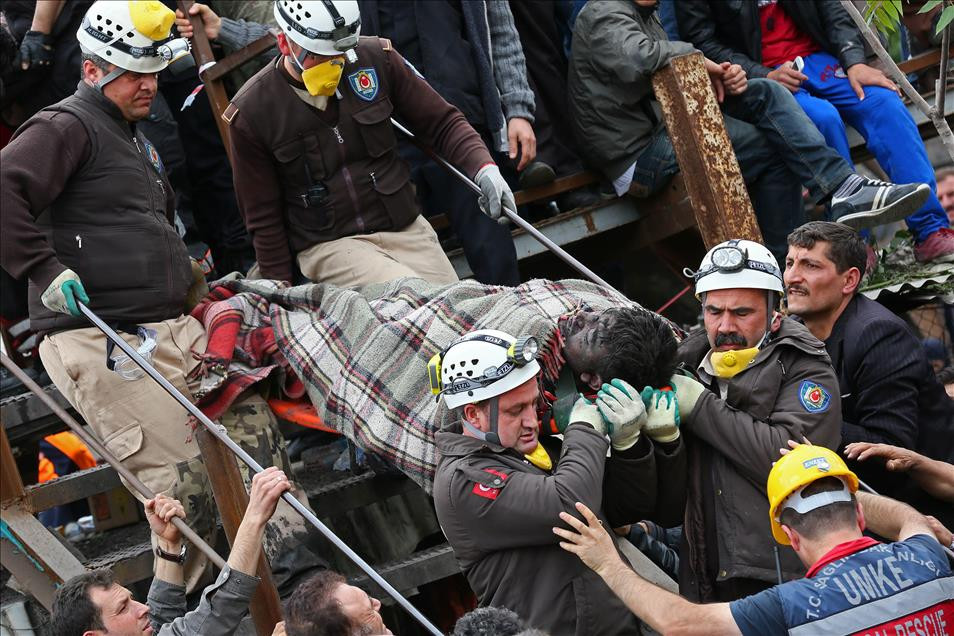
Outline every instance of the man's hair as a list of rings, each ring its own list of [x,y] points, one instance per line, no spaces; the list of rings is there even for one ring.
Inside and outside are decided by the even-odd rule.
[[[837,272],[842,273],[853,267],[857,268],[863,277],[865,273],[867,257],[864,241],[856,231],[844,224],[822,221],[811,221],[795,229],[788,237],[787,241],[790,246],[812,249],[818,241],[829,243],[825,256],[834,263]]]
[[[95,605],[90,597],[90,588],[97,587],[108,590],[115,582],[114,574],[108,569],[98,569],[75,576],[64,583],[56,592],[52,603],[50,621],[50,633],[54,636],[81,636],[87,630],[105,630],[101,609]]]
[[[936,181],[939,182],[946,178],[950,177],[954,177],[954,166],[949,165],[939,168],[936,172]]]
[[[347,582],[343,575],[331,570],[323,570],[301,583],[286,603],[285,610],[285,628],[288,636],[353,636],[362,632],[344,613],[334,596],[335,590]]]
[[[452,636],[514,636],[527,628],[526,624],[516,613],[507,608],[490,606],[475,609],[461,617],[456,624]]]
[[[105,73],[108,73],[114,65],[96,54],[83,50],[82,53],[82,60],[83,62],[88,61],[92,62],[95,66]],[[86,76],[83,70],[83,65],[81,61],[80,69],[81,79]]]
[[[849,502],[837,502],[826,505],[803,514],[797,512],[791,508],[784,509],[779,518],[781,524],[788,526],[809,540],[817,540],[828,532],[849,527],[857,527],[857,517],[854,494]],[[838,477],[826,477],[813,482],[802,490],[801,495],[804,498],[823,492],[838,491],[846,486]]]
[[[613,309],[614,321],[602,337],[602,342],[610,347],[602,368],[596,370],[606,383],[615,378],[622,379],[640,391],[646,385],[657,388],[668,385],[676,365],[677,343],[671,328],[663,318],[647,310],[632,308]]]

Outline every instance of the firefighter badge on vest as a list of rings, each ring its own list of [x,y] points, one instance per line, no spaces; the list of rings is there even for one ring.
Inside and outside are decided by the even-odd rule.
[[[146,139],[141,139],[144,149],[144,153],[155,169],[161,175],[163,171],[163,166],[162,161],[155,147]]]
[[[366,101],[371,101],[377,96],[379,84],[375,68],[364,68],[353,73],[348,76],[349,83],[357,96]]]
[[[799,399],[803,407],[810,413],[818,413],[826,411],[829,406],[831,399],[830,393],[823,387],[819,384],[810,380],[804,380],[799,387]]]

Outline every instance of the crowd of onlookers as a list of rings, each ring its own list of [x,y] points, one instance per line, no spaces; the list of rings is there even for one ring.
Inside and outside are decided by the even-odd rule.
[[[207,333],[189,313],[207,279],[238,271],[252,278],[358,286],[410,276],[449,286],[458,280],[432,227],[421,217],[445,214],[479,282],[515,286],[521,279],[506,217],[518,212],[514,190],[534,188],[589,168],[604,185],[562,193],[554,201],[560,211],[593,204],[602,196],[645,198],[661,191],[680,169],[650,77],[680,55],[700,53],[757,216],[763,242],[731,240],[710,250],[693,276],[705,327],[679,342],[659,319],[615,310],[560,319],[565,378],[543,387],[535,360],[516,361],[517,334],[474,332],[448,344],[436,363],[436,393],[460,423],[439,434],[434,498],[441,525],[481,606],[456,625],[458,634],[633,633],[644,623],[656,629],[739,630],[745,633],[828,627],[838,608],[797,620],[783,609],[809,602],[811,579],[823,568],[855,606],[863,600],[874,611],[909,584],[938,600],[919,607],[924,622],[951,611],[952,578],[941,546],[951,546],[954,432],[950,351],[915,338],[901,319],[857,291],[878,262],[867,229],[904,219],[913,240],[913,261],[930,267],[954,262],[954,172],[935,169],[894,82],[870,61],[870,49],[838,0],[509,0],[332,0],[321,2],[209,2],[189,10],[217,51],[228,54],[272,33],[277,45],[229,78],[232,103],[219,114],[177,43],[194,35],[193,23],[170,2],[6,1],[0,16],[0,144],[3,148],[3,318],[12,318],[27,296],[41,358],[54,383],[109,447],[161,496],[145,504],[158,558],[147,604],[139,603],[106,572],[93,572],[64,584],[53,611],[54,633],[232,633],[250,627],[244,617],[256,584],[255,565],[264,550],[286,602],[281,634],[387,634],[379,602],[302,548],[308,528],[279,496],[296,491],[273,414],[251,389],[219,418],[232,437],[276,466],[247,479],[251,500],[226,566],[188,613],[185,593],[198,592],[210,566],[185,547],[171,517],[187,517],[205,537],[215,535],[214,506],[195,442],[174,443],[185,416],[172,418],[167,395],[149,383],[136,384],[135,402],[101,334],[86,326],[77,303],[87,304],[129,336],[185,392],[196,393],[211,361],[189,355],[206,347]],[[679,586],[681,598],[648,583],[620,562],[608,529],[628,538]],[[884,568],[926,561],[931,573],[906,568],[866,597],[841,567]],[[845,124],[857,129],[890,182],[855,172]],[[560,438],[540,437],[537,407],[546,389]],[[622,353],[646,355],[657,378],[635,380]],[[469,185],[431,160],[432,151],[459,167]],[[494,359],[482,380],[463,370]],[[807,222],[806,197],[827,220]],[[391,116],[409,127],[414,139],[396,132]]]

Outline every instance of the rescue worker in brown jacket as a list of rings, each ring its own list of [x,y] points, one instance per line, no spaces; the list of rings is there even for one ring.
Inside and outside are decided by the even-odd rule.
[[[774,255],[764,246],[748,240],[730,240],[709,250],[694,276],[696,296],[702,301],[705,330],[691,335],[679,345],[679,361],[702,379],[703,384],[687,376],[673,376],[680,419],[688,451],[688,498],[680,552],[680,594],[695,602],[730,601],[769,588],[778,581],[774,545],[767,526],[768,511],[765,484],[773,461],[790,438],[835,447],[840,439],[840,397],[837,379],[824,346],[802,325],[777,313],[779,301],[783,294],[782,275]],[[780,553],[782,575],[789,580],[804,576],[804,567],[790,549]]]
[[[513,195],[478,135],[458,110],[443,100],[385,38],[360,37],[360,20],[357,0],[275,1],[274,13],[281,30],[277,42],[282,55],[245,84],[222,115],[229,124],[235,187],[239,206],[253,240],[261,277],[292,281],[295,262],[307,279],[344,286],[381,282],[404,276],[420,277],[433,282],[452,282],[458,280],[430,225],[419,214],[408,165],[398,156],[396,133],[389,118],[396,116],[423,142],[475,180],[482,190],[481,207],[490,217],[500,220],[502,206],[516,213]]]
[[[562,442],[553,437],[540,438],[536,407],[540,396],[535,341],[492,330],[478,330],[465,335],[445,350],[429,370],[447,408],[457,411],[461,420],[436,436],[440,455],[433,492],[439,522],[481,606],[507,607],[523,617],[531,627],[559,635],[639,634],[638,622],[601,579],[558,546],[559,539],[552,531],[552,519],[577,500],[590,503],[604,524],[617,526],[651,517],[669,525],[677,524],[683,509],[680,497],[657,497],[657,484],[668,478],[667,491],[684,492],[684,455],[680,435],[672,416],[646,409],[639,391],[620,379],[604,385],[593,403],[580,396],[571,413]]]
[[[175,199],[159,154],[135,124],[148,115],[157,90],[157,75],[176,54],[188,54],[188,42],[169,36],[175,14],[158,1],[117,2],[102,0],[91,5],[77,34],[83,54],[82,76],[75,94],[40,111],[20,127],[0,154],[0,213],[2,217],[2,267],[13,276],[29,278],[30,324],[45,335],[39,345],[40,358],[56,387],[86,421],[106,448],[152,490],[183,501],[194,529],[212,543],[216,530],[215,503],[187,412],[127,357],[111,350],[103,334],[82,316],[77,301],[87,304],[100,318],[120,331],[158,371],[188,398],[199,385],[199,361],[191,353],[206,350],[206,334],[201,322],[184,312],[194,277],[186,247],[173,226]],[[219,420],[233,439],[261,462],[288,467],[276,421],[263,398],[251,392],[240,397]],[[266,537],[265,548],[282,592],[293,586],[294,578],[325,564],[305,546],[308,528],[300,515],[282,502]],[[184,561],[186,587],[193,589],[211,569],[207,558],[200,551],[165,556]],[[194,288],[205,283],[200,271]]]

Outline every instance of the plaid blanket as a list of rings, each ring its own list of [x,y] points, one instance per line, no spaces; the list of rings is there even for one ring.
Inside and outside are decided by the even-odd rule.
[[[437,459],[434,434],[450,415],[431,393],[426,371],[428,360],[465,332],[483,328],[499,329],[517,336],[532,335],[540,340],[545,378],[555,381],[563,364],[562,343],[556,326],[558,318],[581,307],[597,310],[638,304],[590,282],[534,280],[514,288],[482,285],[469,280],[441,286],[418,279],[401,279],[350,290],[315,283],[286,289],[271,281],[230,281],[214,286],[213,295],[221,300],[205,307],[203,316],[227,315],[242,323],[229,329],[250,335],[267,324],[273,332],[275,348],[267,360],[257,361],[285,368],[303,381],[305,390],[324,421],[363,448],[380,455],[430,492]],[[210,348],[217,339],[210,333]],[[261,369],[235,373],[259,373]],[[221,350],[213,358],[222,359]]]

